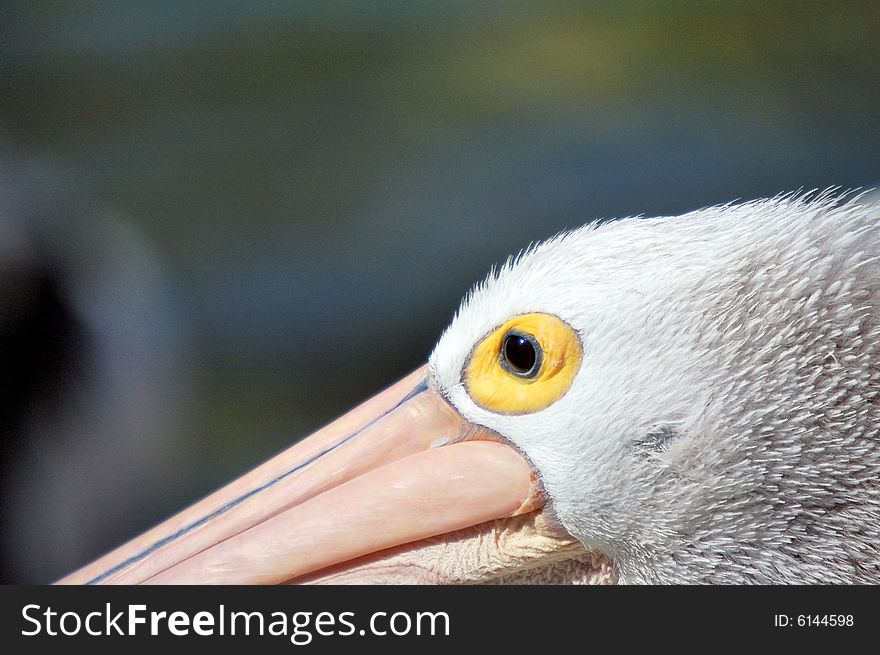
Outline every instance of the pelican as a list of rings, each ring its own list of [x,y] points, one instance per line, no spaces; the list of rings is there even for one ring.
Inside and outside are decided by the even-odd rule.
[[[714,206],[675,217],[626,218],[565,232],[510,259],[467,295],[424,366],[325,428],[178,515],[61,581],[65,583],[366,583],[392,582],[849,583],[880,582],[880,220],[866,198],[825,191]]]

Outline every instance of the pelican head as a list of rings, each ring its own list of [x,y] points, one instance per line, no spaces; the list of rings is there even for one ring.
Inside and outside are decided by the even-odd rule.
[[[566,581],[658,583],[880,582],[880,220],[871,205],[827,194],[789,196],[704,209],[677,217],[627,218],[562,234],[510,260],[468,295],[423,368],[330,426],[181,514],[68,578],[66,582],[354,582],[542,580],[539,571],[561,570]]]

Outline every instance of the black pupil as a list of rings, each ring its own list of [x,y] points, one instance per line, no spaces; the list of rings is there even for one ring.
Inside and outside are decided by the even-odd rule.
[[[531,371],[535,364],[537,355],[534,346],[526,337],[516,334],[508,334],[505,339],[504,344],[504,355],[507,362],[511,368],[520,373],[527,373]]]

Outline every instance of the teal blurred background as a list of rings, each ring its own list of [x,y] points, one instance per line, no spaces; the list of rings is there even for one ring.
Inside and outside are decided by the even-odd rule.
[[[600,217],[678,213],[710,204],[804,188],[865,187],[880,183],[880,2],[6,2],[0,10],[0,270],[9,280],[49,279],[55,319],[31,312],[28,326],[59,323],[61,314],[76,329],[30,340],[30,353],[75,362],[50,382],[34,375],[33,394],[6,403],[1,567],[4,582],[49,582],[290,444],[424,361],[464,292],[494,264],[527,244]],[[47,301],[32,281],[1,297],[7,317]],[[20,346],[5,345],[5,389],[21,388],[22,370],[34,370]],[[37,334],[21,320],[0,321],[0,340]]]

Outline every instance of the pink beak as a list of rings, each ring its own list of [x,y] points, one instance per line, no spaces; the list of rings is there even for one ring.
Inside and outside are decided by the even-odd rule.
[[[63,584],[275,584],[314,576],[331,566],[336,573],[357,558],[496,519],[532,511],[542,504],[534,473],[525,459],[493,432],[465,421],[427,382],[426,367],[422,367],[321,430],[151,530],[59,581]]]

